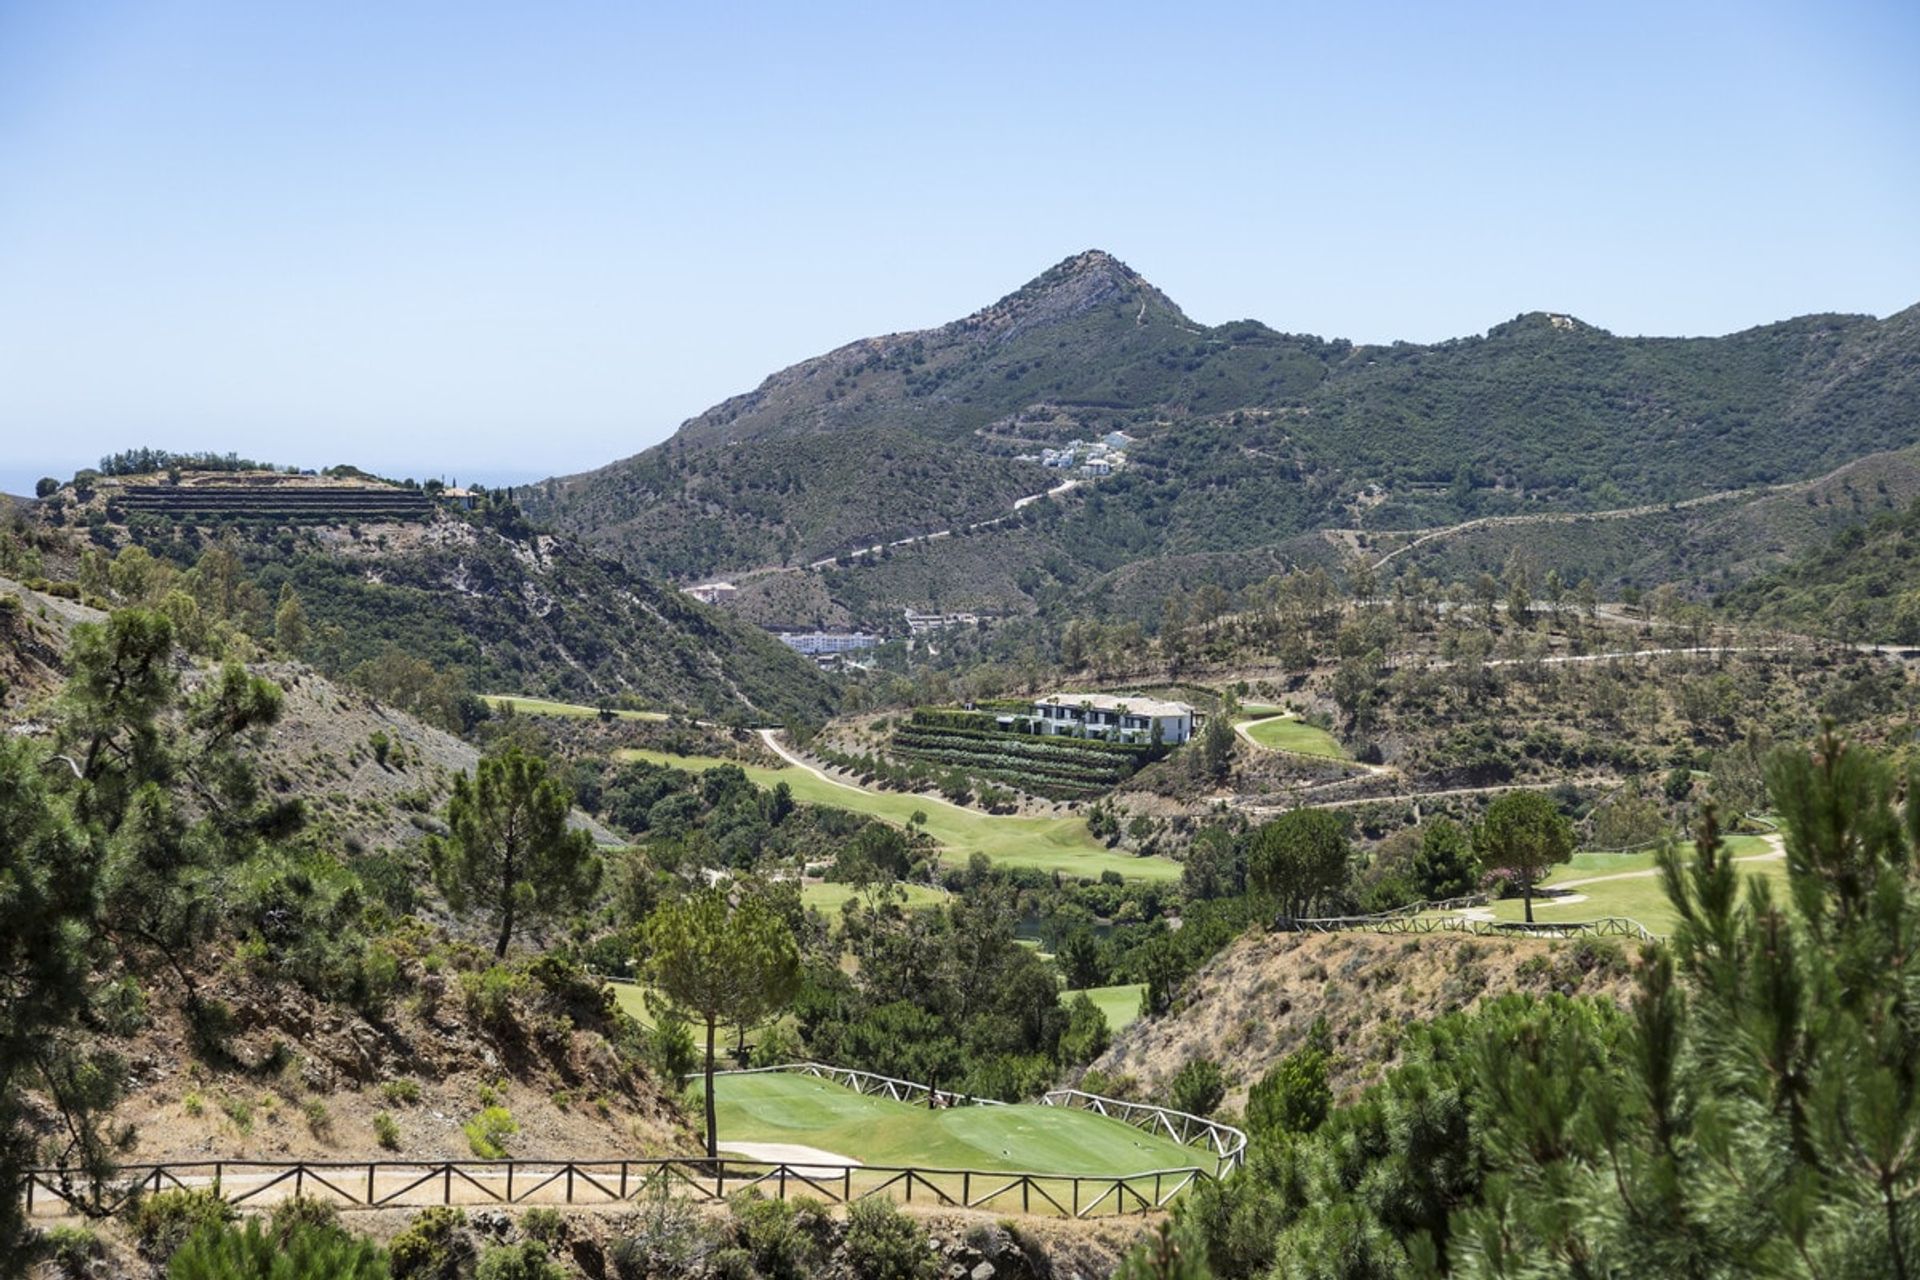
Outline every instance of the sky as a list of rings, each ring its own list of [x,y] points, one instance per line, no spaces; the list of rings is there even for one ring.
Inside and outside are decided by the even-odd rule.
[[[1716,3],[1128,3],[700,5],[339,0],[329,4],[0,0],[0,489],[18,492],[136,444],[500,484],[584,469],[635,453],[776,369],[861,336],[940,324],[984,306],[1075,251],[1110,250],[1207,324],[1254,316],[1280,329],[1367,341],[1428,341],[1478,332],[1527,310],[1564,311],[1621,334],[1717,334],[1816,310],[1888,314],[1920,302],[1920,11],[1910,0]]]

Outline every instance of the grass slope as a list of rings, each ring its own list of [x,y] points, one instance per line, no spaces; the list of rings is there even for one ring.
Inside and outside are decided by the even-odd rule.
[[[493,694],[483,696],[485,701],[496,709],[511,707],[514,713],[572,718],[597,718],[600,713],[598,708],[582,704],[553,701],[540,698]],[[663,721],[668,718],[664,712],[617,709],[613,714],[620,719]]]
[[[751,781],[767,788],[785,781],[798,801],[855,811],[905,827],[915,812],[927,814],[925,829],[940,846],[945,861],[963,865],[972,852],[985,853],[996,865],[1033,868],[1095,879],[1108,869],[1134,880],[1169,881],[1179,878],[1181,866],[1170,859],[1114,853],[1095,840],[1080,817],[1053,818],[991,815],[956,806],[935,797],[872,791],[840,785],[798,768],[741,765]],[[618,753],[620,759],[643,759],[696,771],[737,762],[708,757],[681,756],[641,749],[626,749]]]
[[[1090,1112],[1034,1105],[966,1106],[935,1111],[886,1098],[858,1094],[842,1086],[806,1076],[769,1073],[718,1077],[716,1084],[718,1132],[721,1140],[804,1144],[874,1165],[1093,1175],[1111,1175],[1199,1166],[1212,1170],[1214,1162],[1207,1154]]]
[[[1065,991],[1060,995],[1063,1007],[1075,996],[1084,992],[1105,1016],[1110,1030],[1117,1033],[1140,1018],[1140,1004],[1145,988],[1144,984],[1122,984],[1118,985]]]
[[[1546,922],[1590,920],[1611,916],[1632,918],[1659,935],[1670,932],[1677,922],[1661,885],[1652,854],[1607,854],[1583,853],[1542,882],[1545,889],[1598,876],[1618,875],[1626,878],[1597,881],[1572,887],[1571,893],[1585,895],[1579,902],[1564,902],[1536,897],[1534,907],[1535,920]],[[1744,875],[1772,880],[1777,890],[1785,888],[1786,860],[1776,858],[1738,864]],[[1737,836],[1727,839],[1727,855],[1737,859],[1753,858],[1771,852],[1771,846],[1758,837]],[[1498,900],[1491,905],[1495,919],[1504,921],[1524,920],[1524,902],[1518,898]],[[1691,845],[1683,848],[1683,858],[1691,858]]]
[[[1263,747],[1299,754],[1343,760],[1349,758],[1348,753],[1334,737],[1326,731],[1299,719],[1284,714],[1279,716],[1245,722],[1246,734]]]

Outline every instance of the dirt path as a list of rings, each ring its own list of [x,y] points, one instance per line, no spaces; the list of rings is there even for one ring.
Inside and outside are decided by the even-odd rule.
[[[1409,531],[1416,535],[1413,540],[1379,558],[1372,567],[1377,570],[1403,554],[1431,542],[1478,529],[1541,524],[1567,524],[1591,521],[1627,519],[1721,503],[1753,499],[1775,493],[1788,492],[1807,487],[1812,480],[1720,492],[1672,503],[1654,503],[1588,512],[1546,512],[1521,515],[1481,517],[1454,525]],[[1332,533],[1389,533],[1397,531],[1366,531],[1328,530]]]
[[[779,742],[776,736],[781,730],[773,728],[763,728],[756,731],[764,744],[789,765],[800,769],[833,786],[859,794],[866,794],[865,789],[832,776],[811,763]]]

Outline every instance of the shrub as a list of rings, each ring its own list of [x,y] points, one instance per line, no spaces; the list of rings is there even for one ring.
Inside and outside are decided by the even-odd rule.
[[[317,1138],[326,1139],[331,1136],[332,1128],[331,1114],[325,1102],[317,1098],[307,1100],[303,1105],[302,1111],[311,1134]]]
[[[767,1067],[783,1065],[800,1059],[803,1051],[796,1033],[789,1027],[783,1024],[775,1024],[764,1032],[751,1051],[750,1065],[754,1067]]]
[[[648,1055],[657,1072],[675,1087],[693,1071],[699,1060],[699,1054],[689,1023],[679,1015],[669,1013],[661,1018],[648,1038]]]
[[[256,1218],[241,1229],[226,1223],[201,1227],[173,1256],[167,1271],[169,1280],[256,1280],[259,1276],[281,1280],[389,1280],[387,1257],[370,1241],[353,1236],[332,1224],[300,1223],[283,1234],[277,1229],[267,1232]]]
[[[182,1097],[182,1106],[185,1113],[188,1117],[199,1118],[204,1114],[205,1104],[202,1095],[197,1091],[190,1091]]]
[[[394,1280],[461,1280],[469,1273],[476,1254],[472,1241],[465,1231],[465,1214],[457,1208],[433,1207],[417,1215],[407,1228],[393,1237],[389,1244],[389,1260]]]
[[[1316,1023],[1307,1043],[1282,1059],[1250,1088],[1246,1113],[1247,1127],[1257,1137],[1263,1138],[1284,1133],[1309,1133],[1318,1128],[1328,1114],[1332,1100],[1328,1079],[1329,1053],[1326,1027],[1323,1019]]]
[[[482,1026],[497,1033],[509,1032],[515,1027],[514,1000],[525,989],[526,979],[506,965],[494,965],[478,973],[463,974],[460,980],[468,1014]]]
[[[154,1261],[165,1261],[191,1236],[205,1226],[225,1226],[236,1216],[235,1210],[211,1190],[180,1190],[163,1192],[140,1199],[132,1210],[132,1229],[140,1254]]]
[[[410,1078],[396,1078],[383,1083],[381,1087],[382,1096],[392,1105],[412,1105],[419,1102],[422,1093],[417,1082]]]
[[[1175,1076],[1170,1087],[1172,1109],[1200,1116],[1210,1115],[1220,1104],[1225,1095],[1225,1079],[1217,1063],[1207,1058],[1198,1058],[1187,1062]]]
[[[535,1239],[516,1245],[502,1245],[489,1248],[482,1256],[475,1274],[476,1280],[568,1280],[567,1270],[549,1259],[547,1247]]]
[[[506,1155],[505,1139],[518,1132],[519,1126],[507,1108],[495,1105],[486,1107],[462,1128],[474,1155],[487,1159],[500,1159]]]
[[[729,1201],[738,1243],[748,1252],[753,1272],[767,1280],[802,1280],[815,1269],[825,1252],[818,1234],[825,1221],[809,1201],[797,1200],[792,1203],[765,1198],[753,1190],[734,1195]]]
[[[683,1275],[691,1272],[701,1249],[700,1220],[696,1212],[685,1200],[675,1197],[665,1179],[659,1180],[644,1200],[633,1234],[615,1241],[608,1254],[615,1280],[653,1280],[657,1277]]]
[[[856,1201],[849,1209],[846,1217],[845,1250],[852,1272],[866,1280],[930,1280],[939,1272],[921,1225],[900,1212],[890,1201],[875,1198]]]
[[[400,1150],[400,1133],[398,1124],[388,1112],[383,1111],[376,1114],[372,1122],[377,1141],[383,1149],[395,1151]]]
[[[103,1256],[104,1248],[97,1234],[89,1228],[78,1226],[57,1226],[47,1232],[43,1239],[44,1255],[59,1276],[77,1279],[89,1275],[93,1262]]]
[[[549,1207],[535,1207],[522,1214],[519,1226],[526,1236],[551,1247],[557,1247],[568,1238],[570,1231],[566,1217],[557,1210]]]

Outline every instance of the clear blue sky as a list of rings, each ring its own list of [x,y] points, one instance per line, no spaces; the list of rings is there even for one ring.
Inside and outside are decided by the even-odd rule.
[[[777,5],[329,3],[0,0],[0,487],[16,490],[131,444],[228,450],[308,465],[346,461],[403,474],[506,480],[579,469],[633,453],[776,368],[861,335],[938,324],[994,299],[1069,253],[1095,246],[1117,253],[1207,323],[1254,316],[1284,329],[1371,340],[1456,337],[1532,309],[1565,310],[1620,333],[1715,334],[1817,309],[1890,313],[1920,299],[1920,4],[1890,3],[1137,4]]]

